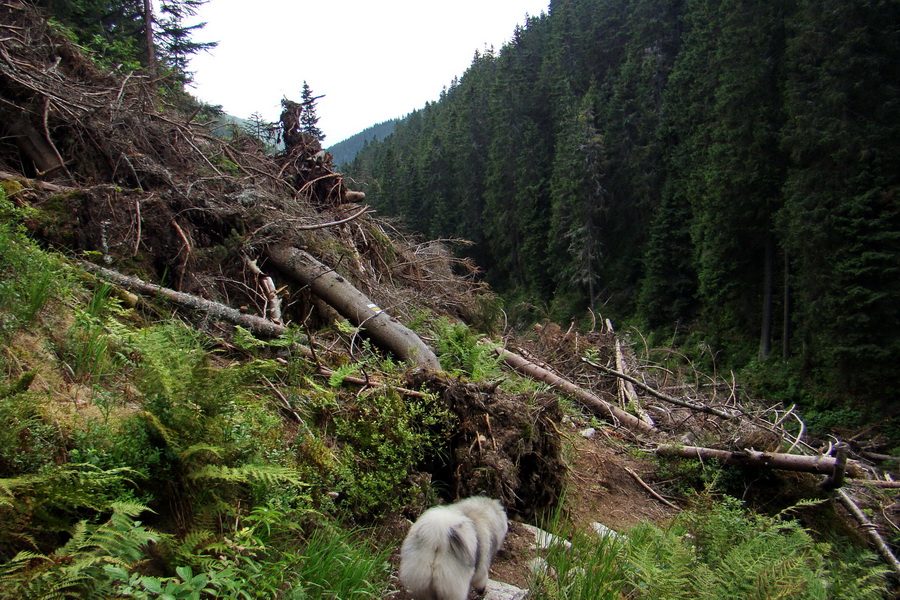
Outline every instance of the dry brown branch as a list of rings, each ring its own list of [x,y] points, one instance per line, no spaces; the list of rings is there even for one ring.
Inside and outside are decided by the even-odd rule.
[[[673,404],[696,411],[714,415],[727,419],[734,419],[736,415],[698,403],[680,400],[658,391],[638,380],[626,374],[617,371],[583,358],[584,362],[606,373],[626,380],[630,382],[650,394],[660,399]]]
[[[754,467],[769,468],[829,475],[833,474],[838,462],[836,458],[822,455],[812,456],[757,451],[748,449],[736,451],[731,451],[691,446],[660,445],[655,452],[661,456],[674,456],[686,458],[696,458],[710,460],[718,460],[724,464],[746,467]],[[864,471],[856,461],[847,461],[846,468],[846,474],[852,477],[860,477],[864,475]]]
[[[524,358],[503,348],[496,348],[496,352],[506,363],[517,371],[554,387],[572,395],[587,408],[600,415],[610,419],[614,422],[634,431],[642,433],[654,433],[658,431],[654,426],[604,401],[593,394],[577,386],[573,383],[549,371],[530,362]]]
[[[293,229],[306,231],[326,228],[343,224],[353,220],[371,211],[370,207],[366,206],[354,214],[346,218],[340,220],[312,225],[305,225],[294,226]]]
[[[900,489],[900,481],[873,480],[862,480],[861,482],[865,484],[877,487],[892,489]]]
[[[158,296],[166,299],[192,311],[199,311],[205,313],[214,319],[226,321],[244,327],[257,336],[269,338],[277,337],[285,333],[287,329],[284,325],[277,324],[257,316],[242,313],[238,310],[213,301],[167,288],[90,263],[81,262],[84,269],[116,284],[145,295]],[[298,349],[306,356],[311,356],[311,350],[305,346],[297,345]]]
[[[70,187],[29,178],[16,174],[4,171],[0,171],[0,179],[12,181],[18,181],[26,186],[56,193],[66,193],[73,192],[81,188]]]
[[[394,390],[403,395],[423,398],[427,395],[415,390],[386,384],[374,378],[367,378],[365,379],[349,376],[341,378],[344,382],[365,387],[380,387]],[[323,366],[319,366],[317,370],[319,374],[330,378],[335,372]]]
[[[664,498],[647,484],[642,479],[634,470],[626,466],[624,468],[637,482],[640,485],[655,498],[667,506],[676,510],[681,511],[680,507],[672,503]]]

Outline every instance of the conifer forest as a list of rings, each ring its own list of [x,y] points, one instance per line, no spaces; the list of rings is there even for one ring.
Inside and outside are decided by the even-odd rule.
[[[400,216],[408,226],[431,237],[466,239],[475,244],[462,250],[483,268],[486,280],[507,299],[508,309],[525,321],[541,316],[585,321],[588,309],[681,339],[688,346],[705,345],[730,368],[779,371],[784,378],[766,382],[786,391],[788,379],[801,382],[786,394],[806,404],[832,409],[862,409],[871,418],[897,414],[900,403],[900,197],[900,4],[893,1],[836,0],[752,2],[723,0],[553,0],[547,14],[530,18],[504,48],[477,53],[468,71],[445,90],[439,100],[409,115],[386,141],[367,146],[345,172],[363,182],[380,213]]]

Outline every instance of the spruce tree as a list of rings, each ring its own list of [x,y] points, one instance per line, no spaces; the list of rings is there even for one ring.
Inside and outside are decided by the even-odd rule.
[[[188,70],[190,58],[199,52],[214,48],[218,42],[196,42],[193,38],[194,33],[206,26],[205,22],[185,26],[185,20],[196,15],[200,7],[208,2],[208,0],[169,0],[161,3],[160,10],[160,18],[156,20],[157,26],[154,37],[160,50],[159,56],[163,63],[174,72],[177,78],[183,83],[191,82],[192,75]]]
[[[319,141],[323,141],[326,137],[322,131],[317,125],[319,119],[316,113],[316,102],[325,95],[315,96],[306,81],[304,79],[301,96],[300,128],[302,132],[314,137]]]

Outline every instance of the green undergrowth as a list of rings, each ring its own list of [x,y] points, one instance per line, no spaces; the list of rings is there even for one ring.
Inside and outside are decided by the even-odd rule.
[[[427,393],[403,396],[391,386],[402,386],[404,367],[360,340],[356,328],[342,322],[328,333],[336,343],[355,344],[354,358],[335,359],[329,379],[297,351],[297,343],[309,344],[308,332],[291,329],[279,339],[262,341],[238,327],[227,339],[215,338],[176,318],[159,320],[160,307],[131,301],[117,289],[85,274],[60,256],[37,247],[17,223],[22,214],[0,195],[0,598],[352,599],[383,598],[392,570],[386,559],[398,543],[364,528],[415,503],[424,490],[410,475],[421,463],[440,463],[442,443],[460,425],[439,399]],[[842,546],[822,544],[787,518],[753,516],[726,500],[708,500],[666,528],[646,524],[630,533],[625,561],[619,547],[574,535],[575,551],[549,556],[556,574],[538,587],[545,598],[672,598],[737,598],[872,598],[881,576],[865,555],[840,554]],[[544,387],[502,371],[492,346],[466,325],[425,315],[419,327],[434,339],[442,362],[452,376],[483,382],[504,381],[506,392],[531,392]],[[796,596],[741,596],[747,578],[771,577],[775,589],[800,590]],[[349,381],[374,375],[385,385],[363,387]],[[759,562],[736,562],[762,552]],[[742,547],[744,553],[715,558]]]
[[[388,584],[390,544],[377,544],[377,535],[358,529],[379,516],[405,505],[415,490],[404,482],[414,465],[433,449],[451,421],[428,394],[410,401],[388,387],[361,388],[314,376],[314,367],[292,350],[304,336],[292,329],[280,340],[261,342],[240,329],[225,344],[178,320],[153,320],[159,312],[126,305],[120,292],[70,266],[62,257],[38,248],[16,223],[21,214],[0,192],[0,500],[0,598],[379,598]],[[400,377],[400,367],[371,353],[372,364],[354,367],[355,371],[377,370],[388,383]]]
[[[874,554],[840,543],[831,544],[819,541],[786,513],[771,517],[750,512],[735,498],[705,493],[695,497],[692,505],[665,527],[645,522],[622,534],[601,537],[595,532],[574,531],[556,512],[544,526],[561,538],[571,540],[572,547],[553,543],[545,556],[546,566],[533,580],[534,598],[546,600],[618,600],[622,598],[654,600],[768,600],[881,599],[885,593],[887,570]]]

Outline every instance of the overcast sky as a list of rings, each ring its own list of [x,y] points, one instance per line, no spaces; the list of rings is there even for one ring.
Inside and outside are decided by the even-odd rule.
[[[405,115],[439,98],[441,90],[468,68],[476,51],[493,45],[497,50],[510,39],[516,25],[524,23],[526,13],[535,16],[547,11],[548,0],[210,0],[197,16],[208,25],[195,35],[195,41],[218,41],[218,47],[193,59],[190,69],[195,72],[194,95],[211,104],[221,104],[228,113],[245,119],[256,111],[269,121],[278,120],[282,96],[299,101],[304,79],[316,95],[325,95],[317,103],[318,124],[326,136],[325,146],[332,145],[376,123]]]

